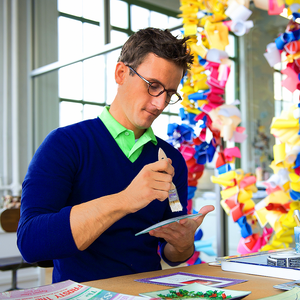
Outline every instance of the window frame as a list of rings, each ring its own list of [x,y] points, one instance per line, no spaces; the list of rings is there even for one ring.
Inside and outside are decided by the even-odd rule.
[[[179,12],[170,10],[157,6],[157,5],[135,0],[120,0],[128,4],[127,14],[128,16],[128,25],[127,29],[122,28],[110,25],[110,0],[104,0],[103,4],[104,4],[103,10],[107,13],[104,22],[104,36],[105,34],[104,46],[108,46],[110,41],[110,35],[113,30],[116,31],[128,34],[128,36],[135,32],[131,29],[131,5],[135,5],[153,11],[167,15],[168,17],[172,17],[176,18]],[[91,105],[103,107],[107,105],[107,99],[104,99],[104,103],[87,101],[83,99],[77,100],[69,98],[65,98],[59,97],[59,103],[67,102],[72,103],[77,103],[82,105],[82,116],[84,109],[84,105]],[[64,17],[79,21],[83,23],[88,23],[94,25],[99,25],[99,22],[81,17],[58,11],[58,17]],[[94,56],[83,57],[79,60],[74,61],[73,63],[84,62],[87,59],[101,55],[104,55],[108,53],[116,50],[121,49],[122,46],[116,46],[118,47],[113,47],[109,50],[93,55]],[[161,114],[169,116],[169,121],[171,117],[177,117],[179,113],[170,112],[168,108]],[[172,31],[182,28],[182,24],[177,26],[169,29]],[[58,70],[63,67],[67,65],[60,65]],[[71,66],[71,63],[67,64]],[[105,90],[105,95],[107,94]],[[107,86],[104,87],[107,89]]]

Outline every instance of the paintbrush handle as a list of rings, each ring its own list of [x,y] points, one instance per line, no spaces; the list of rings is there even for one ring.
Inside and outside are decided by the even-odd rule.
[[[175,184],[172,181],[171,189],[169,192],[169,198],[168,196],[170,206],[172,211],[173,212],[182,211],[182,206],[179,200],[179,199]],[[158,156],[158,160],[167,160],[167,157],[163,150],[160,148],[159,147]]]
[[[159,162],[161,160],[167,160],[167,157],[164,151],[160,148],[159,149],[158,154],[158,158]]]
[[[160,148],[159,147],[158,156],[158,160],[167,160],[167,157],[164,151]],[[176,188],[173,182],[172,181],[172,185],[171,189],[175,189]]]

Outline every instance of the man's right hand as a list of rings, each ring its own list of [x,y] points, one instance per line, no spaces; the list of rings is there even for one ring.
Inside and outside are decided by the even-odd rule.
[[[168,159],[168,161],[164,160],[155,162],[147,165],[143,167],[143,168],[126,189],[122,193],[124,197],[122,201],[125,201],[130,213],[135,212],[143,208],[156,199],[160,201],[164,201],[168,197],[168,193],[171,188],[172,184],[172,179],[174,175],[174,169],[171,164],[171,160]]]
[[[73,237],[76,245],[79,250],[84,250],[92,243],[106,230],[117,221],[129,213],[133,213],[145,207],[151,202],[156,199],[163,201],[168,198],[168,193],[171,188],[171,184],[174,173],[174,169],[171,164],[171,159],[159,161],[145,166],[132,181],[126,189],[118,193],[101,197],[72,207],[70,215],[70,224]]]

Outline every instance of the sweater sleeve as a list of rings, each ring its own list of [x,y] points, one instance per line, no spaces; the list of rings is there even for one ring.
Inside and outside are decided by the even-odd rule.
[[[20,251],[25,260],[29,262],[33,262],[63,258],[75,254],[78,250],[73,239],[70,226],[70,213],[72,204],[67,202],[71,192],[73,179],[76,172],[76,160],[78,156],[76,153],[76,147],[68,137],[58,128],[48,135],[36,152],[30,164],[22,186],[21,215],[17,235],[17,243]]]

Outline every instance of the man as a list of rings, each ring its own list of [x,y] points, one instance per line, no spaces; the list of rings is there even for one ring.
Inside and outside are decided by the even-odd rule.
[[[194,233],[201,223],[206,213],[214,209],[213,206],[202,207],[203,216],[193,219],[185,219],[151,231],[147,234],[135,236],[136,233],[160,221],[186,213],[187,195],[187,168],[180,152],[164,141],[154,136],[150,126],[169,103],[180,100],[180,96],[176,90],[186,70],[192,62],[192,57],[189,53],[184,39],[177,39],[168,31],[149,28],[139,31],[130,37],[123,47],[115,71],[115,79],[118,85],[116,97],[110,107],[105,108],[99,118],[56,129],[48,135],[33,157],[23,183],[21,207],[21,216],[18,231],[18,246],[25,260],[31,262],[50,260],[54,261],[53,282],[69,279],[80,282],[160,269],[160,257],[157,251],[159,245],[161,256],[169,265],[178,265],[192,256],[194,252]],[[182,212],[172,213],[167,199],[172,180],[177,187],[179,198],[184,208]],[[158,161],[158,148],[162,148],[170,160]]]

